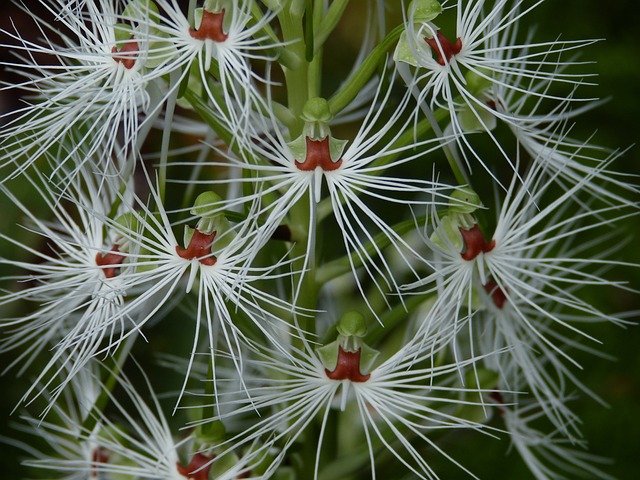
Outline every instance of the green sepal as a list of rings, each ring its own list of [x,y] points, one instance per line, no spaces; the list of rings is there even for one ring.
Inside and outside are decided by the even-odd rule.
[[[409,6],[409,10],[412,20],[417,23],[422,23],[431,22],[440,15],[443,11],[441,4],[436,0],[413,0]]]
[[[348,352],[356,352],[360,349],[360,372],[364,374],[368,373],[379,355],[379,351],[372,348],[362,340],[367,333],[367,327],[363,314],[354,311],[343,314],[336,327],[338,334],[336,340],[324,346],[315,349],[321,361],[326,368],[331,371],[335,369],[338,361],[339,347]]]
[[[319,137],[313,134],[311,135],[307,135],[307,130],[305,126],[305,132],[295,139],[287,144],[295,159],[302,163],[306,159],[307,153],[307,147],[306,138],[316,141],[323,140],[327,136]],[[347,143],[347,140],[342,140],[331,137],[329,139],[329,151],[332,162],[336,162],[341,159]]]
[[[449,215],[445,215],[441,219],[440,223],[436,229],[432,234],[430,238],[431,241],[444,249],[448,249],[452,244],[456,251],[462,251],[463,246],[464,244],[462,235],[459,230],[459,223]]]
[[[239,457],[235,452],[231,452],[221,457],[218,457],[215,462],[211,464],[208,476],[209,480],[214,480],[223,477],[226,472],[227,472],[237,465],[239,461]]]
[[[419,63],[416,58],[414,54],[414,49],[410,44],[407,38],[407,34],[406,31],[401,34],[397,44],[393,55],[393,59],[396,63],[401,62],[406,63],[414,67],[418,67]]]
[[[194,432],[195,441],[204,445],[211,446],[220,443],[224,438],[226,434],[226,429],[224,425],[220,420],[217,420],[198,425]]]
[[[123,23],[116,23],[113,27],[116,44],[118,49],[122,47],[123,44],[129,41],[134,34],[134,32],[131,25]]]
[[[474,212],[483,206],[479,196],[475,191],[468,187],[461,187],[452,192],[449,202],[449,214],[458,213],[469,214]]]
[[[462,131],[467,133],[478,132],[484,132],[493,130],[497,124],[497,120],[495,116],[492,112],[484,108],[479,108],[477,109],[467,103],[460,112],[457,113]]]
[[[195,231],[195,229],[190,227],[186,224],[185,227],[183,237],[183,244],[185,248],[188,246]]]

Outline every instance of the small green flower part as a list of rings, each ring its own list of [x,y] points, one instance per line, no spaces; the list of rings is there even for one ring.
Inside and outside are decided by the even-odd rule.
[[[203,4],[203,9],[208,12],[215,13],[220,13],[223,9],[227,9],[227,10],[232,8],[233,4],[232,0],[206,0]]]
[[[477,193],[468,187],[462,187],[453,192],[450,197],[448,210],[449,214],[459,213],[468,214],[475,212],[477,209],[482,207],[482,203]]]
[[[322,347],[317,348],[316,350],[324,366],[329,370],[333,371],[336,367],[340,350],[351,353],[360,352],[360,358],[359,371],[363,374],[367,374],[371,368],[379,354],[379,352],[366,344],[362,339],[367,333],[367,329],[365,320],[362,314],[358,312],[352,311],[343,315],[336,326],[338,333],[336,340]]]
[[[485,108],[478,108],[475,106],[467,103],[457,114],[459,122],[463,132],[469,133],[476,132],[485,132],[493,130],[497,124],[496,116],[489,110]]]
[[[483,206],[479,196],[473,190],[468,187],[462,187],[452,193],[446,214],[442,216],[440,223],[431,236],[431,240],[437,245],[446,249],[451,245],[458,251],[462,251],[464,246],[464,240],[460,231],[461,228],[466,230],[471,228],[478,223],[476,218],[471,214]]]
[[[117,23],[113,25],[115,40],[117,45],[121,45],[129,41],[135,33],[131,25],[124,23]]]
[[[405,30],[400,36],[398,43],[394,52],[393,59],[396,63],[399,62],[406,63],[414,67],[418,67],[419,64],[414,54],[414,47],[412,47],[407,38],[407,34]]]
[[[193,215],[206,218],[211,218],[220,213],[215,211],[222,198],[216,193],[212,191],[207,191],[200,194],[196,199],[190,213]]]
[[[340,160],[344,151],[347,141],[338,139],[332,137],[329,123],[333,118],[327,99],[316,97],[310,99],[306,102],[300,117],[305,123],[302,134],[291,142],[288,145],[294,157],[299,163],[303,163],[307,159],[308,147],[308,141],[319,142],[328,138],[328,147],[330,160],[335,164]]]
[[[478,69],[477,71],[473,70],[468,71],[465,76],[467,91],[477,97],[484,95],[490,88],[494,86],[494,82],[487,77],[492,76],[490,72],[484,69]],[[484,75],[478,75],[478,71]]]
[[[420,23],[431,22],[441,14],[443,9],[439,1],[433,0],[413,0],[409,6],[409,11],[412,16],[412,20],[416,23]]]
[[[140,232],[141,229],[140,222],[137,216],[131,212],[127,212],[118,216],[114,221],[115,223],[113,228],[117,234],[121,237],[129,237],[133,233]]]
[[[203,445],[215,445],[221,442],[224,438],[226,434],[226,429],[223,423],[219,420],[215,420],[207,423],[198,425],[194,432],[195,441]]]
[[[367,334],[367,326],[363,315],[359,312],[352,311],[343,315],[336,327],[339,334],[346,337],[351,336],[362,338]]]
[[[197,224],[196,229],[207,236],[217,231],[217,237],[219,241],[223,233],[227,233],[222,239],[223,243],[218,242],[218,246],[226,246],[231,238],[231,226],[220,205],[221,197],[213,191],[207,191],[200,194],[196,199],[190,213],[195,216],[200,218]],[[187,226],[185,229],[185,244],[187,246],[193,235],[193,230]]]
[[[316,122],[329,123],[333,118],[328,102],[326,99],[319,97],[315,97],[308,100],[305,104],[300,118],[306,122]]]
[[[160,16],[160,11],[156,4],[151,0],[132,0],[127,3],[123,12],[123,17],[125,18],[134,20],[138,18],[142,18],[151,20],[157,23]]]

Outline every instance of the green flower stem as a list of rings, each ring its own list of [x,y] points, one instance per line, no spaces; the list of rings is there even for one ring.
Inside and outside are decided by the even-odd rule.
[[[170,85],[171,93],[168,98],[165,110],[165,123],[163,131],[161,143],[160,160],[158,171],[158,191],[161,202],[164,202],[166,188],[167,172],[169,149],[171,133],[171,128],[178,95],[178,82],[180,82],[181,71],[175,71],[170,74]]]
[[[290,138],[297,138],[302,132],[304,126],[304,122],[300,117],[308,97],[308,63],[305,58],[304,30],[302,26],[302,16],[304,9],[296,16],[297,10],[292,3],[291,9],[283,8],[278,16],[282,30],[283,38],[288,47],[291,52],[301,59],[297,68],[284,68],[284,72],[287,90],[288,100],[288,107],[296,121],[289,125]]]
[[[324,9],[324,2],[320,1],[316,1],[313,6],[313,17],[312,26],[314,34],[313,41],[314,48],[311,57],[308,57],[309,64],[308,83],[308,98],[321,97],[322,71],[323,48],[318,44],[317,35],[318,30],[320,27],[320,23],[323,17]]]
[[[277,59],[278,63],[282,66],[291,69],[296,69],[300,62],[299,58],[285,47],[281,46],[281,42],[269,23],[265,23],[262,30],[271,40],[276,45],[268,49],[272,56]],[[252,15],[256,23],[261,21],[264,17],[264,14],[260,6],[254,1],[252,5]],[[278,10],[276,8],[272,10]]]
[[[400,25],[395,28],[375,47],[340,91],[335,94],[329,101],[330,111],[335,115],[347,107],[367,83],[378,67],[386,59],[388,50],[395,45],[401,34],[405,29],[405,25]]]
[[[327,263],[318,269],[316,276],[317,282],[322,285],[331,280],[351,271],[351,264],[356,268],[362,266],[362,261],[357,253],[352,253],[350,257],[346,255],[340,258]],[[382,232],[373,237],[373,242],[368,242],[364,247],[364,256],[376,256],[376,249],[381,250],[390,245],[390,241],[387,235]],[[392,228],[398,235],[402,235],[411,231],[415,228],[416,224],[427,220],[424,216],[416,219],[411,219],[395,224]]]
[[[326,14],[323,18],[322,11],[318,14],[317,10],[315,16],[319,24],[316,28],[315,43],[314,47],[316,52],[322,47],[341,19],[350,0],[335,0],[329,7]],[[322,6],[323,2],[317,0],[316,5]]]
[[[113,366],[105,367],[107,370],[106,378],[101,382],[103,386],[101,392],[82,425],[82,429],[87,432],[93,432],[100,418],[100,414],[104,411],[109,401],[112,392],[123,369],[124,364],[128,358],[128,356],[136,340],[136,335],[130,335],[119,347],[116,353],[110,359]]]
[[[434,300],[438,296],[435,294],[412,294],[405,297],[403,302],[398,304],[392,309],[387,311],[380,316],[379,321],[371,326],[366,338],[367,343],[371,345],[379,345],[389,335],[395,332],[397,326],[408,320],[410,313],[426,302]]]

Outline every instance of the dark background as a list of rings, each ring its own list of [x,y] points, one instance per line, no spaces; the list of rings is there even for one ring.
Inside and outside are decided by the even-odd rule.
[[[596,94],[602,98],[611,98],[606,104],[580,118],[578,129],[584,139],[595,131],[597,141],[608,148],[631,148],[615,167],[626,172],[640,174],[637,143],[640,130],[640,15],[636,9],[630,9],[634,2],[590,0],[546,0],[533,14],[526,17],[531,26],[537,24],[537,39],[579,39],[596,38],[604,40],[584,50],[581,58],[596,61],[591,69],[599,74]],[[610,404],[610,408],[604,408],[590,399],[579,400],[575,405],[575,411],[584,420],[583,431],[592,453],[614,459],[614,464],[604,469],[622,480],[637,479],[640,462],[640,327],[631,327],[626,330],[604,325],[595,329],[595,334],[603,343],[602,350],[617,357],[617,361],[611,362],[588,356],[581,358],[584,370],[580,376],[588,386]],[[504,456],[504,442],[494,442],[474,437],[446,446],[446,451],[483,479],[531,479],[515,454]],[[363,1],[354,1],[346,18],[335,33],[337,42],[351,44],[352,48],[326,53],[326,63],[347,61],[358,45],[354,32],[360,31],[360,11]],[[9,414],[25,388],[27,379],[15,379],[12,371],[0,378],[0,435],[15,437],[17,433],[8,430]],[[609,312],[639,309],[637,297],[616,293],[593,291],[594,302]],[[32,25],[24,21],[24,13],[6,0],[0,5],[0,29],[12,31],[12,22],[24,37],[36,32]],[[18,466],[19,449],[0,444],[0,478],[9,480],[22,478]],[[19,235],[16,213],[0,205],[0,232],[12,236]],[[16,91],[0,91],[0,112],[14,109],[19,105]],[[640,286],[639,268],[617,268],[616,278],[625,278],[636,288]],[[629,242],[626,248],[630,260],[640,263],[640,248],[638,239]],[[0,246],[0,257],[13,258],[20,250],[3,242]],[[11,49],[6,44],[0,50],[0,62],[14,62]],[[14,84],[18,77],[0,69],[0,80]],[[632,219],[628,232],[640,237],[640,224]],[[38,0],[24,0],[25,5],[36,10],[39,4]],[[9,362],[9,355],[0,356],[0,366]],[[0,275],[9,274],[0,264]],[[476,448],[468,442],[480,441]],[[458,471],[452,479],[464,475]],[[1,38],[0,44],[9,40]]]

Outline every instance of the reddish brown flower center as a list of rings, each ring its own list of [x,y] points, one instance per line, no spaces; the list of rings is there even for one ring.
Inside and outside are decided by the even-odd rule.
[[[196,229],[195,229],[186,250],[176,245],[176,253],[182,258],[187,260],[198,259],[201,264],[209,266],[215,265],[217,259],[211,255],[211,246],[216,236],[217,231],[210,234],[205,234]]]
[[[462,40],[458,37],[454,45],[451,41],[438,30],[435,37],[431,38],[425,37],[424,39],[429,46],[437,56],[437,63],[443,66],[447,63],[449,63],[452,56],[460,53],[462,46]]]
[[[228,38],[228,34],[225,34],[223,30],[223,23],[225,11],[224,9],[217,13],[208,12],[207,10],[203,10],[203,16],[199,28],[196,30],[192,28],[188,29],[190,34],[195,39],[203,41],[207,39],[217,42],[223,42]]]
[[[208,480],[209,471],[212,465],[207,465],[215,456],[210,457],[197,452],[192,458],[189,464],[185,467],[178,462],[176,465],[179,474],[191,480]]]
[[[337,365],[333,371],[325,370],[327,377],[333,380],[349,380],[352,382],[365,382],[370,378],[370,374],[363,375],[360,371],[361,348],[354,352],[350,352],[343,350],[341,346],[339,346]]]
[[[499,287],[497,283],[494,279],[490,279],[484,286],[486,293],[492,297],[494,303],[498,309],[502,309],[507,299],[505,292]],[[507,292],[509,291],[507,288]]]
[[[295,161],[295,164],[298,169],[304,171],[312,171],[319,167],[325,171],[333,171],[338,169],[342,163],[342,158],[335,162],[332,161],[330,153],[329,142],[329,137],[325,137],[323,140],[315,141],[306,136],[306,159],[302,162]]]
[[[139,49],[138,43],[132,38],[127,42],[118,50],[117,45],[112,48],[113,59],[117,62],[122,64],[126,69],[130,69],[134,67]]]
[[[96,264],[100,267],[108,267],[102,269],[103,272],[106,278],[112,278],[119,274],[120,266],[126,257],[123,255],[119,254],[119,247],[116,243],[113,247],[111,251],[105,255],[101,253],[97,253],[95,260]]]
[[[92,455],[92,460],[91,477],[96,478],[98,477],[97,467],[101,464],[106,464],[109,460],[109,453],[104,447],[98,447],[93,450]]]
[[[478,225],[474,225],[471,229],[466,230],[459,226],[459,230],[462,235],[464,244],[464,249],[461,255],[463,259],[469,261],[474,259],[481,253],[489,253],[495,246],[495,242],[493,239],[488,243],[486,242],[482,233]]]

